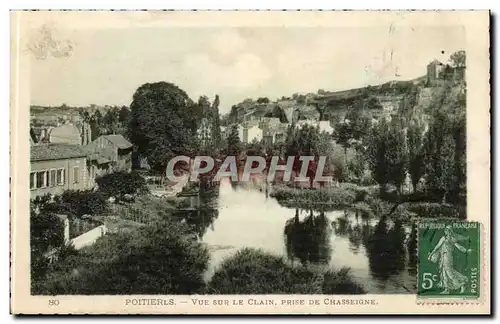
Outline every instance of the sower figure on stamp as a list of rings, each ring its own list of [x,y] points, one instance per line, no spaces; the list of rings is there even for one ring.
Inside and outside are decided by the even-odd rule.
[[[428,260],[434,263],[439,262],[439,270],[440,280],[437,286],[445,289],[440,294],[449,294],[451,290],[455,290],[459,289],[462,294],[465,290],[465,284],[469,281],[467,277],[456,270],[453,264],[453,253],[455,248],[464,253],[470,253],[472,249],[467,249],[457,242],[467,240],[468,238],[453,232],[451,226],[447,226],[445,229],[445,234],[439,241],[433,250],[428,256]]]

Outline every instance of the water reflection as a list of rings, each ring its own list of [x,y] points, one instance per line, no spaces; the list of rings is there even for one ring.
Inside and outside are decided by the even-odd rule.
[[[380,218],[359,212],[357,217],[354,211],[320,211],[283,207],[274,198],[266,198],[265,184],[242,184],[226,181],[214,189],[202,194],[200,210],[182,212],[181,218],[191,227],[201,241],[210,248],[210,264],[205,276],[207,281],[222,261],[234,254],[238,250],[245,247],[257,248],[276,255],[282,255],[295,262],[316,264],[333,268],[350,267],[355,279],[366,288],[369,293],[407,293],[416,291],[416,225],[407,224],[384,217]]]
[[[370,237],[367,247],[370,269],[374,278],[385,281],[391,276],[395,275],[402,271],[405,267],[406,256],[404,244],[405,238],[405,233],[401,221],[395,221],[392,227],[388,227],[387,217],[382,217],[375,227],[373,233]]]
[[[209,228],[214,232],[214,221],[219,217],[218,200],[219,190],[218,186],[207,186],[202,184],[199,188],[199,194],[200,204],[199,208],[189,208],[181,209],[176,212],[176,216],[189,226],[199,239],[203,238]]]
[[[314,213],[311,209],[308,215],[302,220],[299,219],[299,210],[295,209],[295,216],[287,220],[284,229],[285,243],[287,255],[292,261],[297,258],[303,263],[327,263],[330,259],[331,248],[330,241],[331,229],[324,212]]]
[[[338,217],[336,220],[332,221],[332,225],[334,229],[336,235],[347,237],[349,242],[349,249],[353,254],[357,254],[361,252],[361,247],[366,247],[372,231],[372,227],[369,225],[368,218],[362,217],[360,220],[359,214],[355,212],[355,224],[353,224],[350,215],[348,211],[344,211],[342,217]]]

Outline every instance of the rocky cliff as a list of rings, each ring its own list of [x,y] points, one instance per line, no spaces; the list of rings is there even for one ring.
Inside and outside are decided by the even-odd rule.
[[[245,121],[259,119],[263,117],[278,117],[283,122],[290,122],[304,119],[329,120],[333,123],[343,119],[352,108],[361,110],[362,114],[370,118],[377,119],[386,116],[399,117],[405,120],[416,119],[426,122],[433,109],[445,109],[451,113],[465,112],[465,82],[458,80],[438,80],[429,85],[425,76],[409,81],[393,81],[380,85],[335,92],[322,92],[318,94],[308,94],[296,99],[283,97],[279,100],[262,104],[248,99],[243,102],[233,106],[231,112],[223,118],[227,123],[234,122],[241,123]]]

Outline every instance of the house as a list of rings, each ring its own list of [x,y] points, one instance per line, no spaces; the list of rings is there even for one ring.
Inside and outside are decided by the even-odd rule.
[[[91,181],[89,181],[86,164],[87,152],[83,146],[77,145],[55,143],[32,145],[30,156],[31,165],[30,174],[30,182],[31,198],[38,196],[48,194],[56,195],[61,193],[66,190],[78,190],[89,189]]]
[[[264,131],[270,129],[277,127],[281,122],[279,118],[275,117],[263,117],[260,122],[259,125]]]
[[[256,141],[260,142],[262,140],[263,136],[263,131],[257,125],[251,126],[250,127],[246,126],[238,125],[238,134],[240,139],[242,143],[250,143],[254,141]]]
[[[273,122],[263,125],[263,140],[264,144],[268,146],[272,144],[282,143],[286,140],[286,135],[289,124],[286,123]]]
[[[318,123],[319,131],[321,132],[325,132],[329,134],[333,134],[334,130],[331,126],[329,121],[319,121]]]
[[[91,178],[114,171],[123,171],[130,172],[132,168],[132,151],[133,145],[121,135],[102,135],[86,146],[89,153],[89,171]]]
[[[428,84],[432,84],[438,79],[441,72],[445,68],[444,64],[437,60],[434,60],[427,65],[427,80]]]
[[[78,128],[74,125],[70,123],[66,123],[51,129],[48,135],[49,137],[49,142],[52,143],[70,144],[77,145],[81,144],[82,140],[81,138],[81,134]]]
[[[300,128],[299,129],[306,125],[314,127],[316,127],[318,123],[316,120],[310,119],[306,119],[304,120],[300,120],[295,124],[296,128]]]

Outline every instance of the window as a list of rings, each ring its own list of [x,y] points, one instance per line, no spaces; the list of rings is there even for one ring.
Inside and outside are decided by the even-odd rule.
[[[31,172],[30,175],[30,189],[36,189],[36,172]]]
[[[79,171],[79,167],[74,167],[73,170],[73,183],[79,183],[79,178],[80,176]]]
[[[47,187],[48,183],[48,172],[46,171],[41,171],[36,173],[36,188],[43,188]]]
[[[64,185],[65,181],[65,170],[63,169],[58,169],[56,173],[56,180],[58,185]]]
[[[50,170],[50,187],[53,187],[57,185],[56,178],[56,171],[57,170],[54,169]]]

